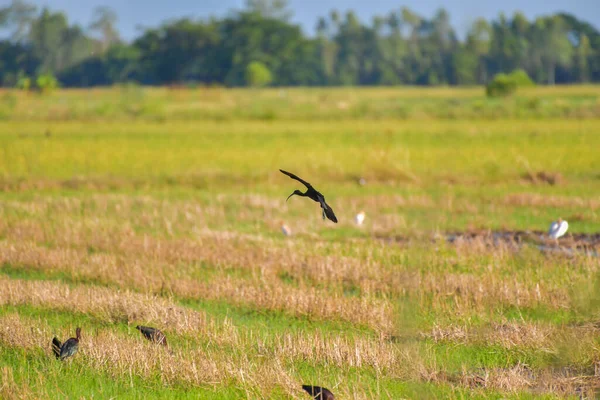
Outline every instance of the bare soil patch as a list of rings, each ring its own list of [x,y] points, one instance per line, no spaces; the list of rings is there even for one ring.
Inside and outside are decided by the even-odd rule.
[[[453,232],[437,233],[423,237],[414,237],[397,235],[393,236],[385,235],[375,235],[376,238],[386,242],[391,242],[403,245],[408,245],[412,242],[425,239],[434,242],[441,240],[454,244],[463,244],[471,242],[483,243],[489,246],[498,246],[513,247],[517,250],[525,244],[531,244],[536,245],[543,251],[564,251],[575,250],[588,252],[597,256],[600,251],[600,233],[568,233],[564,236],[556,240],[549,238],[546,232],[533,230],[524,231],[520,230],[501,230],[497,231],[487,230],[472,230],[461,232],[462,231]]]

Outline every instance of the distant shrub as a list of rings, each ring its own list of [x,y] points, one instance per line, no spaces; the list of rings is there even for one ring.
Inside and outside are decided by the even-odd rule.
[[[500,73],[496,74],[491,82],[486,86],[486,93],[488,97],[502,97],[509,96],[516,92],[518,87],[530,87],[535,85],[534,83],[524,70],[518,69],[508,74]]]
[[[18,77],[16,84],[16,88],[20,89],[21,90],[28,91],[31,87],[31,80],[28,76],[22,75]]]
[[[500,73],[495,75],[492,81],[487,85],[486,89],[486,93],[488,97],[503,97],[511,95],[515,92],[517,88],[517,84],[512,78],[507,75],[503,73]]]
[[[44,74],[40,74],[36,79],[36,89],[43,93],[47,93],[57,89],[59,85],[58,81],[55,76],[50,73],[46,73]]]
[[[518,87],[531,87],[536,85],[528,75],[527,72],[521,69],[517,69],[517,70],[512,71],[508,76],[516,83]]]
[[[262,87],[268,85],[272,80],[272,75],[270,70],[264,64],[260,62],[254,61],[249,64],[246,68],[245,78],[247,84],[253,87]]]

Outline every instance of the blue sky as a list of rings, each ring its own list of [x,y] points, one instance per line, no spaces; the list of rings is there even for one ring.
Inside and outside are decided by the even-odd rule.
[[[332,9],[345,10],[354,9],[363,21],[369,21],[373,15],[381,15],[405,5],[422,15],[430,18],[436,9],[443,6],[449,11],[453,24],[460,34],[464,32],[470,21],[480,16],[490,19],[494,18],[502,11],[510,15],[517,10],[522,11],[529,18],[561,11],[569,12],[600,28],[600,0],[503,0],[499,1],[473,0],[423,0],[408,2],[393,0],[289,0],[294,14],[293,21],[302,25],[305,32],[312,34],[318,17],[326,14]],[[132,39],[137,33],[136,27],[140,25],[147,26],[155,26],[164,20],[183,16],[202,17],[213,15],[222,16],[232,9],[241,8],[245,0],[171,0],[167,1],[145,0],[29,0],[30,3],[48,6],[53,9],[66,10],[71,20],[87,27],[91,17],[93,8],[98,5],[112,6],[119,16],[119,30],[125,39]],[[0,6],[8,5],[11,0],[0,0]]]

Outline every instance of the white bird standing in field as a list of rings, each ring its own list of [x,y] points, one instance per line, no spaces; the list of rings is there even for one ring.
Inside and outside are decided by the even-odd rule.
[[[282,233],[286,236],[291,236],[292,233],[290,228],[285,224],[281,220],[281,229]]]
[[[556,240],[567,232],[568,228],[568,225],[567,221],[562,220],[562,218],[560,218],[556,221],[552,222],[552,223],[549,229],[548,234],[550,237]]]
[[[365,213],[364,211],[360,211],[355,217],[355,223],[358,225],[362,225],[362,224],[364,221],[365,217]]]

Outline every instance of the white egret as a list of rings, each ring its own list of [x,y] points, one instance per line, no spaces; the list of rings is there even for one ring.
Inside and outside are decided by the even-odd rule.
[[[291,236],[292,234],[292,232],[290,228],[285,224],[281,220],[281,229],[282,233],[286,236]]]
[[[562,220],[562,218],[560,218],[556,221],[552,222],[549,229],[548,234],[551,238],[555,239],[555,240],[562,236],[566,233],[568,229],[568,225],[567,221]]]
[[[362,225],[362,224],[364,221],[365,217],[365,213],[364,211],[360,211],[355,217],[355,223],[358,225]]]

